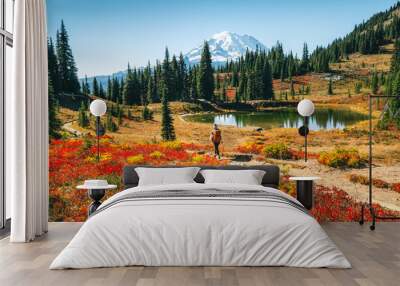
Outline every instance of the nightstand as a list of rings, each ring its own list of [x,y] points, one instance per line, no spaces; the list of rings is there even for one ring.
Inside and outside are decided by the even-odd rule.
[[[296,181],[297,199],[306,209],[311,210],[313,206],[313,182],[320,179],[320,177],[290,177],[289,180],[292,181]]]
[[[106,180],[86,180],[84,184],[82,185],[77,186],[77,189],[87,189],[88,192],[88,196],[94,201],[89,205],[88,210],[88,214],[89,216],[97,210],[97,209],[101,204],[101,200],[104,196],[106,191],[109,190],[117,188],[117,185],[109,185]]]

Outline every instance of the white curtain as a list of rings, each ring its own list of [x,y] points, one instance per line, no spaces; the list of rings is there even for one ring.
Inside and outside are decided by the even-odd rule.
[[[7,127],[6,132],[8,138],[6,142],[6,165],[8,170],[5,185],[11,189],[11,231],[10,242],[26,242],[30,241],[46,232],[48,228],[48,76],[47,53],[47,34],[45,0],[16,0],[15,5],[14,55],[13,92],[10,98],[6,98],[7,111],[6,116]]]

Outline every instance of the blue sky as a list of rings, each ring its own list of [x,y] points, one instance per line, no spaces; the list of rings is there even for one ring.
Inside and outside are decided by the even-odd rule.
[[[336,38],[344,35],[352,30],[355,24],[359,24],[377,12],[385,10],[398,1],[390,0],[333,0],[329,1],[303,0],[272,1],[268,0],[204,0],[200,1],[182,0],[141,0],[47,0],[48,20],[48,33],[53,38],[63,18],[70,36],[70,41],[79,71],[79,76],[88,75],[88,76],[109,74],[125,69],[128,61],[135,66],[145,65],[148,60],[163,59],[165,45],[169,47],[171,53],[187,52],[201,43],[215,33],[226,31],[252,35],[269,48],[279,40],[283,44],[285,49],[301,54],[303,43],[307,42],[311,51],[318,45],[326,45]]]

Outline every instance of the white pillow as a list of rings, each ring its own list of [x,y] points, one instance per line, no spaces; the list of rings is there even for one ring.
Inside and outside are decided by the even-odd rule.
[[[194,179],[199,172],[200,168],[196,167],[172,168],[154,168],[138,167],[134,169],[138,175],[139,179],[138,186],[159,185],[172,184],[176,184],[195,183]]]
[[[240,184],[257,185],[261,185],[264,176],[266,172],[261,170],[203,170],[199,173],[201,173],[205,180],[205,184],[216,183],[227,183]]]

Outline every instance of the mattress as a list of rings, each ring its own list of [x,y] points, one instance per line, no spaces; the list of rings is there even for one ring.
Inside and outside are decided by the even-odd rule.
[[[95,213],[85,222],[72,240],[52,262],[49,269],[112,267],[140,265],[149,266],[275,266],[348,268],[352,266],[318,223],[297,200],[276,189],[261,186],[232,184],[193,184],[134,187],[121,192],[106,200]]]

